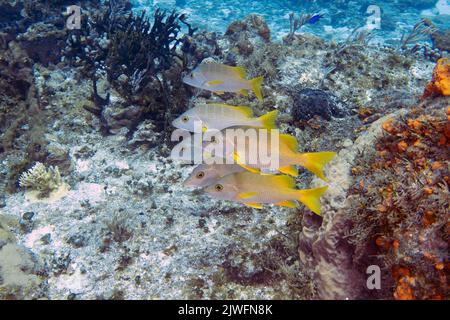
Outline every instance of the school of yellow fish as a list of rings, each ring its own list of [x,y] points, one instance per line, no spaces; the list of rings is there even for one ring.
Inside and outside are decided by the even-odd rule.
[[[258,159],[250,164],[244,156],[252,142],[258,144],[258,135],[253,138],[249,137],[243,148],[238,146],[234,141],[225,141],[232,146],[232,152],[225,152],[221,155],[224,159],[223,163],[207,164],[199,164],[184,183],[184,186],[202,188],[211,196],[217,199],[239,202],[254,208],[262,208],[263,204],[270,204],[293,208],[297,206],[297,201],[303,204],[316,214],[321,214],[320,197],[327,191],[327,186],[311,189],[297,190],[294,178],[297,174],[297,165],[309,170],[322,180],[327,181],[322,168],[335,157],[335,152],[299,153],[296,137],[280,133],[278,147],[279,169],[273,171]],[[273,111],[260,117],[254,117],[252,109],[248,107],[230,105],[215,103],[198,103],[195,107],[191,108],[174,120],[172,124],[177,128],[182,129],[195,133],[205,133],[213,131],[223,131],[228,128],[253,128],[257,130],[265,129],[269,131],[276,128],[277,111]],[[212,91],[218,94],[226,92],[232,92],[248,96],[247,90],[253,91],[258,100],[262,101],[261,87],[262,77],[247,80],[246,71],[241,67],[234,67],[216,63],[202,63],[184,78],[183,82],[197,88]],[[195,123],[201,122],[201,126],[197,127]],[[267,143],[270,144],[270,138]]]

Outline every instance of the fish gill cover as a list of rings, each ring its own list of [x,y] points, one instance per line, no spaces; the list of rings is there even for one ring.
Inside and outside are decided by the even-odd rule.
[[[69,1],[0,0],[0,299],[448,299],[450,100],[449,96],[450,6],[447,0],[417,1],[303,1],[291,0],[251,1],[244,6],[240,1],[152,0]],[[190,147],[183,141],[172,141],[174,131],[187,138],[233,127],[258,132],[280,132],[269,141],[279,141],[279,166],[273,168],[259,161],[248,163],[242,148],[224,156],[235,164],[200,164],[185,163],[171,157],[173,149]],[[223,136],[193,148],[206,156],[205,148],[218,146]],[[202,125],[191,131],[191,120],[202,120]],[[247,140],[261,142],[257,134]]]

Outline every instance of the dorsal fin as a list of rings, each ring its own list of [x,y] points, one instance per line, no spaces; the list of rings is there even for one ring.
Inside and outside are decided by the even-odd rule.
[[[235,72],[242,78],[245,79],[247,75],[246,74],[246,70],[242,67],[241,67],[237,66],[239,67],[234,67]]]
[[[215,106],[233,109],[238,111],[248,117],[252,117],[253,115],[253,111],[250,107],[244,106],[234,106],[225,104],[217,103],[211,103],[208,105]]]
[[[298,173],[297,168],[293,165],[290,166],[282,167],[279,168],[279,172],[287,174],[294,177],[297,177]]]
[[[298,150],[298,143],[297,139],[293,136],[286,134],[281,134],[279,138],[281,142],[287,145],[289,149],[295,152],[299,151]]]
[[[285,175],[281,175],[277,176],[273,176],[273,179],[274,185],[278,187],[293,188],[295,187],[295,181],[292,177]]]

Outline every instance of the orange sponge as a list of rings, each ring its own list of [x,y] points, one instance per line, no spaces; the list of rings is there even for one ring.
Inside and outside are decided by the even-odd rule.
[[[450,59],[443,58],[438,60],[437,64],[433,72],[432,80],[426,87],[422,98],[427,98],[427,97],[436,95],[441,96],[450,96]]]

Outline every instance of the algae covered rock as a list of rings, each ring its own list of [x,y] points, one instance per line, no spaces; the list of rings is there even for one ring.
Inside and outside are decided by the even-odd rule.
[[[9,229],[9,225],[15,220],[0,212],[0,299],[33,299],[44,298],[46,295],[45,291],[44,270],[43,266],[29,250],[23,246],[16,244],[16,240],[13,234]]]
[[[323,198],[323,218],[313,222],[305,213],[303,217],[303,228],[300,238],[299,254],[303,263],[314,270],[313,274],[318,291],[318,296],[322,299],[441,299],[445,297],[445,284],[448,277],[448,243],[446,239],[448,211],[448,152],[449,126],[445,99],[434,102],[427,101],[426,105],[411,111],[403,109],[378,120],[350,146],[340,151],[328,168],[329,190]],[[369,267],[379,268],[381,288],[372,291],[366,284],[368,276],[367,271]]]

